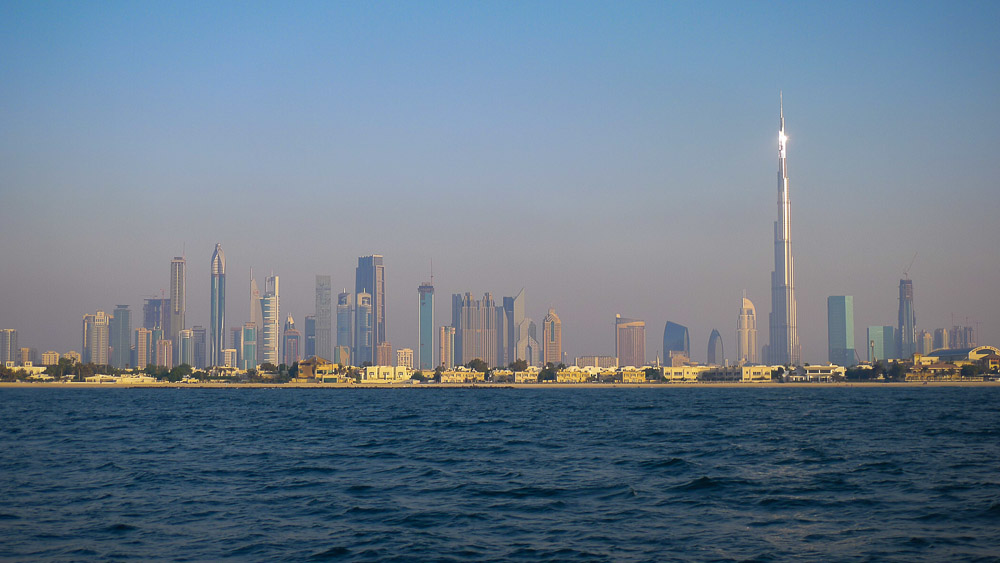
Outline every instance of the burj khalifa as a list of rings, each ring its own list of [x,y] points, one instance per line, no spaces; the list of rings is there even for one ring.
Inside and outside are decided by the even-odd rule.
[[[801,352],[797,329],[797,321],[791,236],[789,187],[786,158],[786,139],[783,112],[783,101],[779,95],[780,119],[778,141],[778,219],[774,224],[774,270],[771,275],[771,287],[772,305],[769,320],[769,343],[765,361],[772,365],[799,365]]]

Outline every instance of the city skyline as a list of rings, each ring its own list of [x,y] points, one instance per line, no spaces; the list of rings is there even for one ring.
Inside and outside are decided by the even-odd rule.
[[[65,7],[74,17],[58,18],[35,6],[15,6],[3,24],[3,46],[11,55],[0,97],[11,110],[3,116],[0,233],[19,244],[3,251],[6,296],[0,302],[0,328],[15,328],[24,347],[77,350],[82,315],[129,304],[135,329],[144,297],[171,293],[165,263],[186,254],[185,327],[210,326],[206,254],[220,241],[237,276],[226,307],[232,328],[246,323],[244,277],[252,264],[267,264],[283,276],[282,308],[301,318],[314,314],[314,275],[331,275],[333,286],[350,288],[355,258],[377,252],[387,258],[388,337],[394,348],[418,349],[412,294],[433,258],[437,293],[446,295],[484,287],[506,296],[525,286],[533,298],[525,316],[540,320],[549,307],[559,310],[567,355],[614,355],[608,320],[619,312],[647,321],[647,359],[657,354],[655,332],[669,319],[689,327],[694,359],[700,362],[712,327],[729,342],[735,306],[743,289],[759,309],[758,346],[764,345],[772,247],[774,97],[783,89],[792,123],[796,300],[803,362],[823,361],[827,354],[826,298],[853,294],[857,335],[870,326],[897,326],[900,278],[913,279],[918,331],[973,324],[981,344],[1000,342],[1000,310],[992,289],[1000,284],[999,230],[989,207],[1000,171],[994,158],[1000,89],[990,53],[1000,50],[992,24],[999,10],[991,4],[876,6],[860,20],[849,5],[753,7],[743,13],[718,15],[710,6],[636,6],[631,10],[596,4],[568,15],[551,7],[336,7],[304,6],[280,19],[311,45],[267,30],[274,13],[242,14],[247,26],[232,26],[221,13],[161,22],[158,6],[145,14],[129,8]],[[324,237],[260,231],[260,225],[316,208],[338,211]],[[391,41],[374,41],[350,31],[375,22]],[[205,59],[189,46],[196,36],[214,55]],[[447,299],[436,300],[434,318],[448,319]],[[352,45],[362,45],[362,57],[344,57]],[[52,34],[76,41],[41,41]],[[37,229],[42,218],[59,228]]]

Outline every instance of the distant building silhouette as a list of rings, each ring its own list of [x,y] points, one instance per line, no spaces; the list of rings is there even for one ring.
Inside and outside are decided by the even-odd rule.
[[[333,336],[332,303],[332,288],[331,275],[315,275],[315,352],[309,356],[316,355],[329,361],[332,357]],[[339,329],[339,305],[338,307],[338,331]],[[338,340],[337,345],[343,344]]]
[[[916,350],[916,324],[914,307],[913,282],[909,279],[901,279],[899,285],[899,306],[895,345],[898,357],[904,359],[911,359]]]
[[[434,287],[431,282],[426,282],[418,286],[418,340],[417,357],[419,370],[427,370],[435,368],[434,347]]]
[[[192,329],[184,329],[178,332],[177,341],[178,349],[175,353],[177,360],[177,365],[186,364],[193,367],[195,362],[194,357],[195,346],[194,333]]]
[[[356,294],[355,317],[355,329],[354,333],[355,339],[353,355],[353,365],[362,366],[366,361],[371,365],[375,365],[375,352],[372,297],[369,293],[363,291]]]
[[[473,359],[481,359],[491,367],[497,367],[498,357],[497,319],[503,315],[502,308],[496,306],[491,293],[485,293],[482,300],[475,300],[469,292],[462,294],[452,294],[452,325],[455,329],[454,346],[454,359],[456,364],[465,365]]]
[[[155,363],[155,357],[154,342],[152,338],[152,331],[144,327],[141,327],[135,330],[135,341],[133,353],[133,365],[138,369],[143,369],[150,363]]]
[[[261,318],[263,322],[258,328],[259,347],[258,356],[260,363],[270,363],[277,366],[281,361],[280,354],[280,307],[279,276],[272,274],[265,279],[265,292],[261,299]]]
[[[18,349],[18,334],[16,329],[0,329],[0,367],[9,361],[15,361]]]
[[[446,368],[450,368],[454,367],[454,358],[455,328],[452,326],[441,326],[439,332],[439,352],[438,365]]]
[[[356,269],[356,281],[355,294],[368,293],[371,307],[371,345],[373,352],[376,347],[387,340],[385,276],[383,255],[371,255],[358,258],[358,265]]]
[[[202,326],[197,325],[192,327],[192,331],[194,340],[194,362],[193,367],[200,370],[205,368],[207,359],[206,349],[207,339],[207,330]]]
[[[376,347],[376,358],[375,365],[382,366],[393,366],[392,347],[389,341],[380,343]]]
[[[351,300],[352,294],[345,289],[344,291],[338,294],[337,309],[337,324],[336,343],[338,347],[346,347],[350,348],[354,346],[353,335],[353,319],[352,314],[353,308]]]
[[[942,328],[934,329],[933,342],[932,346],[933,350],[946,349],[950,349],[950,335],[948,329]]]
[[[687,327],[673,322],[666,322],[663,334],[663,358],[665,363],[669,363],[672,353],[681,354],[690,360],[690,339]]]
[[[223,356],[225,332],[225,258],[220,244],[216,244],[211,261],[210,327],[209,357],[208,362],[210,366],[222,366],[225,360]]]
[[[128,305],[117,305],[113,316],[110,321],[110,341],[111,351],[110,362],[113,367],[120,369],[124,369],[132,366],[131,342],[132,336],[131,313]]]
[[[174,257],[170,266],[170,304],[169,309],[170,321],[168,338],[174,343],[175,360],[180,352],[178,337],[180,331],[186,329],[186,259],[182,257]],[[177,361],[178,365],[185,362]]]
[[[543,321],[543,363],[557,365],[562,362],[562,324],[560,318],[551,307]]]
[[[295,327],[295,323],[293,317],[289,314],[287,317],[283,332],[282,361],[286,366],[290,366],[301,359],[300,352],[300,341],[301,333]]]
[[[251,369],[255,369],[257,366],[259,335],[259,329],[257,324],[253,322],[248,322],[243,325],[241,333],[241,346],[239,356],[241,365],[240,368],[246,370]]]
[[[898,356],[895,347],[895,331],[893,326],[869,326],[867,331],[868,341],[868,357],[869,361],[884,361],[888,359],[896,359]]]
[[[618,314],[615,320],[616,344],[616,353],[619,367],[629,366],[638,367],[645,365],[645,322],[641,320],[625,318]]]
[[[316,321],[315,316],[310,315],[305,317],[304,326],[304,351],[303,358],[309,358],[317,355],[315,342],[316,336]]]
[[[853,296],[828,296],[828,359],[831,364],[849,367],[855,365],[855,349],[853,303]]]
[[[707,363],[710,365],[722,365],[725,361],[723,343],[721,335],[717,329],[713,329],[709,338],[707,356]]]
[[[754,365],[758,363],[757,348],[757,336],[755,308],[752,302],[744,294],[737,322],[737,356],[736,360],[739,365]]]

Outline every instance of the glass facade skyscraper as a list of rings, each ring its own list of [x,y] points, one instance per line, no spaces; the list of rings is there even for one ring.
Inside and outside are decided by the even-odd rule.
[[[895,331],[893,326],[870,326],[867,331],[868,339],[868,357],[869,361],[884,361],[888,359],[897,359],[897,354],[895,348]]]
[[[305,317],[304,324],[304,339],[303,348],[304,358],[309,358],[316,355],[315,338],[315,329],[316,325],[315,316],[310,315]]]
[[[707,363],[710,365],[722,365],[725,360],[723,343],[721,335],[717,329],[713,329],[709,338],[707,354]]]
[[[853,296],[829,296],[828,301],[828,360],[833,364],[848,367],[855,365],[855,350],[853,304]]]
[[[913,281],[909,279],[900,279],[899,286],[898,321],[896,335],[896,349],[898,357],[902,359],[911,359],[916,350],[916,326],[914,306]]]
[[[111,366],[120,369],[124,369],[130,366],[131,362],[131,341],[132,337],[131,318],[131,312],[128,305],[117,305],[110,323]]]
[[[353,363],[361,367],[366,361],[370,365],[375,365],[375,351],[373,323],[373,309],[371,296],[365,292],[356,293],[355,324],[355,340],[353,356]]]
[[[217,244],[213,253],[211,263],[210,325],[209,360],[209,366],[221,366],[225,363],[223,355],[225,332],[225,259],[221,244]]]
[[[663,335],[663,361],[665,365],[670,365],[671,352],[682,354],[690,360],[690,342],[689,333],[687,327],[673,322],[666,322]]]
[[[794,274],[791,237],[789,181],[787,173],[786,154],[787,138],[784,131],[783,104],[781,104],[778,141],[779,162],[777,178],[778,182],[778,203],[779,209],[778,220],[774,224],[774,269],[771,276],[772,306],[769,318],[769,341],[765,360],[771,364],[796,366],[800,364],[800,347],[797,329],[797,315],[794,288]]]
[[[170,268],[170,314],[169,339],[173,341],[173,349],[176,358],[181,352],[178,339],[179,332],[187,328],[185,323],[186,303],[186,261],[184,257],[173,257]],[[178,365],[185,362],[177,361]]]
[[[342,347],[353,348],[353,324],[352,313],[353,309],[351,301],[351,293],[347,292],[345,287],[344,291],[338,294],[337,309],[337,348]]]
[[[387,336],[385,290],[385,275],[382,255],[370,255],[358,258],[358,265],[356,269],[356,283],[355,294],[368,293],[372,309],[371,314],[372,345],[373,351],[378,345],[387,341]]]
[[[435,368],[433,339],[434,325],[434,286],[429,282],[425,282],[418,287],[418,360],[418,367],[422,370],[429,370]]]

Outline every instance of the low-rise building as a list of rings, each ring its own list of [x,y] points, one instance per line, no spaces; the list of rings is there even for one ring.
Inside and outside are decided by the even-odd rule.
[[[457,368],[441,371],[441,383],[477,383],[485,381],[485,374],[481,372],[462,367],[455,367]]]
[[[772,372],[780,366],[753,365],[755,366],[745,365],[741,366],[712,366],[700,374],[699,380],[709,382],[732,382],[749,383],[772,382]]]
[[[701,375],[710,369],[708,366],[684,365],[679,366],[662,366],[662,376],[665,381],[674,383],[693,382],[698,381]]]
[[[574,366],[561,370],[556,373],[556,383],[587,383],[590,379],[590,374],[589,372]]]
[[[366,366],[362,373],[362,383],[393,383],[409,381],[412,375],[412,370],[403,366],[392,366],[379,365],[375,366]]]
[[[621,383],[646,383],[646,373],[644,369],[642,369],[631,367],[620,369]]]

